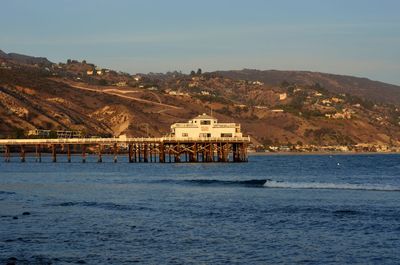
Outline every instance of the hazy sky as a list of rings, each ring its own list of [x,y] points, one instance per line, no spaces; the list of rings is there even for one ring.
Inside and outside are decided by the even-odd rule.
[[[1,0],[0,5],[0,49],[6,52],[15,52],[38,56],[44,56],[55,62],[65,61],[69,58],[92,62],[100,66],[130,72],[163,72],[177,70],[187,72],[193,69],[201,68],[205,71],[251,68],[263,69],[308,70],[361,76],[382,81],[400,84],[400,1],[396,0],[207,0],[200,1],[182,0],[74,0]]]

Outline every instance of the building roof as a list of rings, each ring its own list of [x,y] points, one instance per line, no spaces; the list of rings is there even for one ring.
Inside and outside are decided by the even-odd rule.
[[[213,117],[212,116],[208,115],[205,113],[201,114],[203,115],[199,115],[196,117],[192,119],[217,119]]]

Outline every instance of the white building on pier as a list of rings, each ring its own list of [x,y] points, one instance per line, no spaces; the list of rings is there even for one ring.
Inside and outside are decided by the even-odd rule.
[[[240,124],[232,123],[218,123],[217,119],[204,113],[188,121],[188,123],[176,123],[171,125],[171,136],[178,139],[199,138],[243,138],[241,131]]]

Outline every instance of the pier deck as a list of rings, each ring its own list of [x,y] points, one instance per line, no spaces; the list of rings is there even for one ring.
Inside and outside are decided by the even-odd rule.
[[[26,153],[34,153],[37,162],[42,162],[42,153],[51,153],[52,162],[57,162],[57,154],[67,154],[67,162],[71,162],[71,154],[78,153],[82,155],[82,162],[86,162],[87,155],[97,155],[97,162],[103,162],[102,155],[106,153],[114,155],[114,161],[116,163],[119,155],[127,155],[129,163],[142,162],[156,162],[160,163],[171,162],[177,163],[182,162],[248,162],[247,150],[247,146],[250,141],[250,137],[202,138],[184,138],[163,137],[159,138],[74,138],[52,139],[0,139],[0,150],[3,149],[4,157],[4,162],[10,162],[13,153],[19,153],[20,162],[26,162]]]

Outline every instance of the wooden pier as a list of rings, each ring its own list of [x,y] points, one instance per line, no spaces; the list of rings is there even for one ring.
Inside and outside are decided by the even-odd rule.
[[[72,161],[72,154],[80,154],[82,163],[85,163],[89,155],[96,156],[99,163],[103,162],[103,155],[106,154],[112,155],[113,162],[117,162],[119,156],[126,155],[129,163],[175,163],[186,162],[190,163],[201,162],[248,162],[247,147],[250,141],[250,137],[204,138],[191,138],[180,139],[169,137],[163,137],[161,138],[77,138],[55,139],[0,139],[0,150],[3,149],[4,157],[4,162],[10,162],[13,154],[18,153],[20,162],[26,162],[27,154],[33,154],[36,162],[41,162],[43,153],[51,154],[51,162],[57,162],[57,155],[66,155],[67,163]]]

